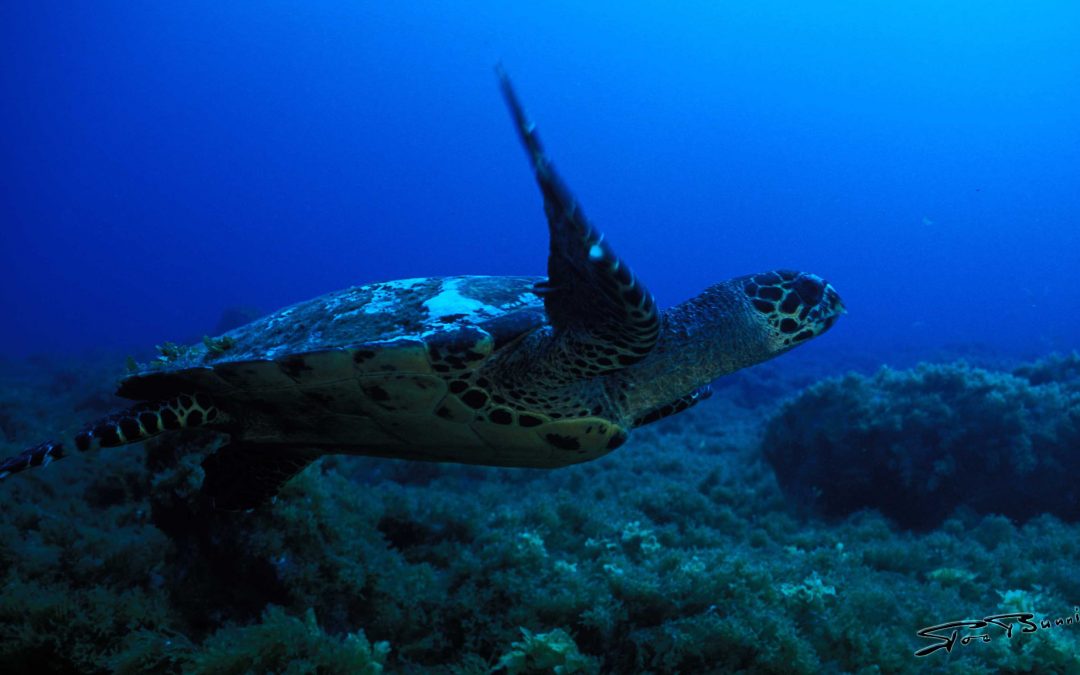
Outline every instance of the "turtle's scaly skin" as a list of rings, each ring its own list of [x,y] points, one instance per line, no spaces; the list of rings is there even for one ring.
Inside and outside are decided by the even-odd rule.
[[[205,460],[204,492],[221,508],[249,508],[273,496],[283,483],[322,453],[349,453],[418,460],[551,468],[597,458],[622,444],[632,428],[678,412],[706,397],[711,379],[784,352],[830,328],[843,308],[833,288],[815,275],[781,270],[723,281],[683,304],[660,313],[652,296],[589,221],[548,160],[505,75],[502,87],[543,195],[551,242],[547,277],[460,277],[408,279],[349,288],[283,309],[199,346],[166,350],[162,358],[122,382],[118,394],[142,403],[91,425],[65,443],[46,442],[0,463],[0,477],[62,457],[66,447],[84,450],[135,442],[173,429],[211,426],[232,440]]]

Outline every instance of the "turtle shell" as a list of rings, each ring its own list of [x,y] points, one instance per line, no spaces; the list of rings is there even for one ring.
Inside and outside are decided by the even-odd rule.
[[[169,351],[170,356],[123,380],[117,394],[137,400],[156,400],[187,393],[210,393],[235,421],[235,434],[247,442],[325,447],[328,452],[346,452],[404,458],[521,466],[554,466],[583,461],[608,451],[613,437],[620,441],[626,433],[603,418],[555,419],[542,412],[491,408],[487,393],[475,385],[476,373],[498,350],[547,323],[542,300],[532,291],[540,277],[461,276],[402,280],[350,288],[288,307],[202,344]]]
[[[481,331],[492,337],[487,353],[546,322],[542,300],[531,291],[540,277],[463,276],[399,280],[365,285],[333,292],[283,309],[200,344],[169,350],[167,355],[141,367],[138,372],[122,380],[117,392],[122,397],[138,400],[155,400],[195,390],[217,395],[294,387],[299,384],[345,379],[372,372],[433,372],[440,364],[426,362],[427,345],[465,340]]]

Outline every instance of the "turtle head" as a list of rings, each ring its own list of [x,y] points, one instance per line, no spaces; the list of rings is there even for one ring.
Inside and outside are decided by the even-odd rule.
[[[787,350],[827,331],[846,310],[833,286],[817,275],[786,270],[778,270],[744,277],[742,290],[759,316],[767,325],[771,344],[777,353]]]
[[[684,409],[703,396],[703,387],[716,378],[775,357],[827,331],[845,310],[835,288],[814,274],[778,270],[726,280],[711,286],[697,296],[664,311],[662,339],[657,348],[639,363],[626,368],[623,375],[636,385],[628,388],[627,411],[638,424]]]

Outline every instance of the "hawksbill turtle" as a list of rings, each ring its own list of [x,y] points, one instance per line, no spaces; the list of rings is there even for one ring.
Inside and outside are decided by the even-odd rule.
[[[709,381],[774,357],[828,330],[845,309],[835,289],[817,275],[780,269],[744,276],[713,285],[686,302],[661,311],[648,290],[585,215],[548,158],[506,75],[500,71],[501,88],[542,194],[551,237],[546,276],[464,276],[399,280],[353,287],[293,305],[197,346],[171,350],[121,381],[117,394],[139,402],[133,407],[94,422],[66,440],[44,442],[0,463],[0,477],[49,463],[71,452],[135,443],[173,430],[200,427],[226,433],[230,440],[205,459],[202,492],[216,508],[234,510],[253,508],[272,498],[284,483],[322,454],[337,453],[512,467],[559,467],[595,459],[622,445],[632,429],[686,409],[709,395]]]

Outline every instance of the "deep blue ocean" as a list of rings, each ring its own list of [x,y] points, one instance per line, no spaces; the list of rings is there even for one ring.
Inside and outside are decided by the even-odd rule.
[[[0,673],[389,673],[459,675],[682,673],[1080,674],[1080,198],[1080,1],[389,2],[69,2],[4,0],[0,18]],[[499,90],[497,66],[508,72],[555,165],[593,224],[666,309],[725,279],[779,268],[815,272],[836,287],[849,313],[799,350],[715,381],[709,401],[703,380],[766,345],[758,313],[705,309],[657,324],[599,310],[586,340],[504,340],[519,324],[490,321],[498,355],[476,367],[487,347],[457,314],[430,313],[455,329],[426,332],[427,352],[399,343],[296,356],[265,342],[293,330],[291,346],[323,334],[295,317],[201,342],[255,317],[342,288],[397,279],[459,275],[544,275],[550,242],[541,195]],[[376,306],[399,291],[410,332],[427,285],[355,295]],[[618,347],[660,357],[596,376]],[[787,280],[802,303],[833,306],[831,292]],[[332,317],[377,323],[384,315],[359,304]],[[113,396],[122,375],[142,368],[124,387],[136,405]],[[574,295],[567,326],[591,298]],[[757,312],[772,311],[761,276]],[[206,363],[182,379],[159,373]],[[702,330],[720,316],[733,330]]]
[[[850,311],[831,336],[808,348],[856,350],[885,360],[913,350],[970,344],[1028,356],[1078,346],[1080,308],[1074,290],[1080,244],[1080,47],[1080,8],[1069,2],[989,3],[898,3],[494,3],[5,3],[0,9],[0,219],[1,354],[98,350],[132,351],[212,333],[224,308],[241,305],[267,311],[338,288],[386,279],[457,274],[543,274],[547,239],[541,201],[497,90],[493,65],[506,65],[555,162],[592,219],[665,306],[684,300],[716,280],[777,267],[813,270],[837,286]]]

